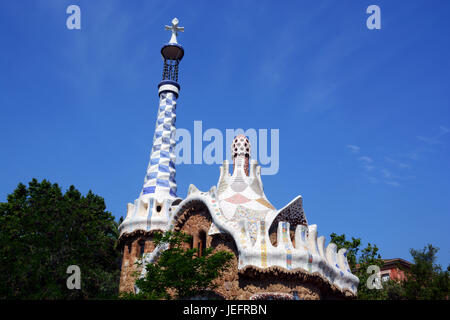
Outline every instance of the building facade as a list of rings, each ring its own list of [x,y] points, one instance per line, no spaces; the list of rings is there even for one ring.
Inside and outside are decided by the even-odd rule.
[[[403,259],[399,258],[393,259],[383,259],[383,265],[380,271],[381,281],[384,282],[391,280],[396,281],[402,281],[407,280],[407,274],[411,267],[411,263]]]
[[[172,230],[184,232],[193,236],[192,247],[198,248],[200,252],[207,247],[232,252],[234,257],[230,269],[217,279],[219,286],[214,292],[214,296],[226,299],[327,299],[352,298],[356,296],[359,279],[352,274],[347,261],[345,248],[338,250],[333,242],[325,246],[325,236],[318,237],[317,226],[308,223],[303,208],[303,199],[299,195],[281,209],[276,209],[265,195],[261,175],[261,169],[256,160],[250,158],[251,144],[245,135],[236,136],[231,146],[232,164],[225,160],[220,168],[218,182],[207,191],[200,191],[192,183],[185,198],[178,198],[175,177],[175,133],[176,105],[180,89],[178,81],[178,66],[184,54],[184,48],[177,43],[177,33],[185,30],[179,26],[176,17],[166,29],[172,31],[172,38],[161,50],[164,61],[162,82],[158,85],[160,101],[152,149],[143,187],[138,199],[128,205],[126,218],[119,227],[120,235],[119,241],[123,252],[123,258],[120,283],[120,292],[136,292],[134,273],[145,276],[146,268],[139,267],[135,262],[152,263],[166,247],[155,246],[152,239],[155,232]]]

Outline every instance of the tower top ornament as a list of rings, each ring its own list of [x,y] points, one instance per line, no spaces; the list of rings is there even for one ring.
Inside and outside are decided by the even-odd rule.
[[[172,21],[172,26],[165,26],[165,29],[168,30],[172,31],[172,34],[169,44],[178,44],[177,41],[177,39],[178,31],[183,32],[184,32],[184,27],[178,27],[179,20],[176,18],[175,17]]]

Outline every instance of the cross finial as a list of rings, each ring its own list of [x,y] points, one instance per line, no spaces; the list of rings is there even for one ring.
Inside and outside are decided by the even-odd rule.
[[[177,44],[177,37],[178,31],[184,32],[184,27],[178,27],[179,20],[176,18],[175,17],[172,21],[172,26],[165,26],[165,29],[168,30],[172,31],[172,35],[170,40],[169,43],[172,43]]]

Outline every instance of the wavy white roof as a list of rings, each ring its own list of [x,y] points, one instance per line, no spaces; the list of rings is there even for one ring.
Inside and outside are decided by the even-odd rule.
[[[217,186],[213,186],[208,192],[202,192],[191,184],[187,196],[184,200],[177,199],[172,206],[172,200],[158,204],[155,199],[137,199],[134,204],[129,204],[127,216],[119,228],[121,234],[128,233],[138,230],[171,230],[174,226],[177,217],[192,204],[200,202],[206,206],[212,218],[212,224],[208,234],[226,233],[232,236],[236,244],[238,252],[238,268],[242,269],[249,266],[261,268],[267,268],[276,266],[290,270],[300,269],[310,273],[317,273],[342,290],[349,290],[356,294],[359,279],[351,273],[346,256],[346,249],[337,250],[337,246],[331,243],[325,248],[325,236],[317,237],[317,225],[308,225],[303,211],[302,197],[298,196],[282,209],[276,210],[271,204],[264,193],[260,173],[260,167],[255,160],[251,160],[249,177],[245,174],[244,165],[237,157],[235,161],[235,170],[231,175],[229,161],[224,161]],[[277,245],[273,246],[269,237],[269,230],[273,223],[277,230]],[[144,257],[147,262],[152,261],[157,257],[161,247]],[[290,228],[295,228],[295,247],[291,240]],[[160,206],[160,211],[156,213],[155,206]]]

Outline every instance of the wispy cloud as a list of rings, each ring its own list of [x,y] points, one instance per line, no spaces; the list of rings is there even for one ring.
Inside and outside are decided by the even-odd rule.
[[[417,136],[417,140],[420,142],[416,146],[416,147],[406,152],[397,154],[394,158],[406,159],[408,161],[415,161],[419,160],[429,153],[432,153],[437,151],[438,146],[445,144],[445,140],[442,139],[450,132],[450,129],[446,126],[439,126],[439,133],[434,136],[429,137],[427,136]]]
[[[440,126],[440,129],[441,135],[444,135],[450,132],[450,129],[444,126]]]
[[[412,167],[408,164],[407,163],[396,160],[389,157],[385,157],[385,159],[387,162],[392,164],[400,168],[405,169],[410,168]]]
[[[421,141],[424,142],[429,145],[431,146],[433,145],[442,144],[444,143],[440,140],[438,140],[450,132],[450,129],[444,126],[440,126],[439,129],[439,134],[435,135],[437,136],[429,137],[420,136],[416,137]]]
[[[396,181],[385,181],[386,184],[396,187],[398,187],[401,185]]]
[[[372,163],[373,161],[373,159],[367,156],[362,156],[358,158],[358,160],[366,163]]]
[[[308,31],[310,24],[330,10],[330,3],[322,3],[307,11],[300,11],[296,12],[296,18],[272,25],[270,29],[265,34],[266,40],[273,44],[264,50],[258,59],[259,67],[258,80],[262,79],[264,83],[271,81],[271,85],[275,85],[279,86],[283,85],[286,77],[293,68],[292,67],[301,51],[306,49],[305,45],[299,47],[296,41],[291,40],[301,38],[304,44],[314,40],[314,34]],[[249,21],[247,26],[239,28],[238,33],[242,35],[242,30],[252,30],[259,31],[253,27],[253,24]],[[237,12],[242,12],[243,1],[236,1],[236,8]],[[248,19],[244,19],[239,15],[239,21],[248,21]],[[324,89],[323,84],[320,88]],[[283,47],[283,50],[278,49]]]
[[[371,157],[366,155],[356,156],[356,160],[360,163],[362,168],[369,174],[364,174],[364,176],[370,183],[375,184],[381,181],[388,185],[396,187],[400,186],[400,182],[396,181],[397,177],[389,170],[385,168],[381,168],[378,172],[373,170],[377,167],[374,164],[375,160]],[[362,149],[358,146],[349,144],[344,147],[352,154],[356,155],[360,153]],[[386,157],[392,161],[389,162],[394,163],[394,162],[398,165],[404,165],[393,160],[393,159]]]
[[[439,126],[439,133],[434,136],[429,137],[421,136],[417,137],[419,144],[416,140],[416,147],[412,150],[394,155],[387,155],[376,161],[377,157],[374,157],[366,155],[361,155],[361,148],[358,146],[349,144],[344,147],[352,154],[355,155],[355,159],[361,164],[361,168],[367,173],[363,173],[364,177],[371,183],[375,183],[382,182],[387,185],[394,187],[400,187],[404,181],[415,179],[415,175],[410,174],[412,168],[414,163],[422,158],[426,153],[435,152],[437,151],[437,146],[445,144],[444,136],[450,133],[450,129],[446,126]]]
[[[385,169],[381,169],[380,171],[384,177],[388,179],[392,179],[393,177],[393,175],[389,170]]]
[[[355,145],[346,145],[346,147],[350,152],[354,154],[358,154],[360,150],[360,147]]]
[[[372,171],[375,167],[375,166],[371,164],[374,162],[373,159],[367,156],[362,156],[358,158],[358,162],[359,160],[362,164],[362,167],[367,171]]]

